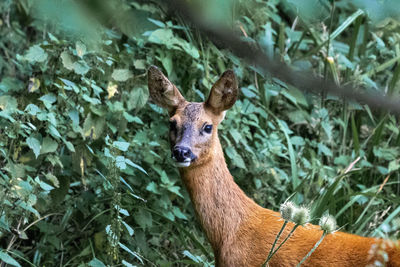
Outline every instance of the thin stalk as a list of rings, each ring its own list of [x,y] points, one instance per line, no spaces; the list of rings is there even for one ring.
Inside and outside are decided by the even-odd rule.
[[[299,225],[300,224],[296,224],[288,235],[278,247],[274,252],[273,250],[273,253],[269,256],[264,264],[265,264],[266,267],[266,265],[271,259],[275,254],[282,246],[293,234],[296,229]]]
[[[327,234],[327,233],[328,232],[324,231],[321,237],[314,246],[307,254],[296,266],[297,267],[298,267],[305,262],[305,260],[311,256],[311,255],[317,248],[321,243]]]
[[[326,80],[328,79],[327,75],[328,67],[329,63],[327,59],[329,57],[329,53],[331,41],[331,36],[333,20],[335,8],[335,1],[333,1],[332,4],[331,12],[330,17],[330,22],[328,35],[327,46],[326,59],[323,61],[325,62],[324,69],[324,79]],[[325,99],[327,94],[325,91],[322,91],[321,102],[321,107],[324,107],[325,103]]]
[[[267,259],[269,259],[274,250],[276,244],[280,237],[288,222],[286,219],[285,221],[276,237],[274,242],[269,252]],[[261,266],[266,266],[267,261]]]

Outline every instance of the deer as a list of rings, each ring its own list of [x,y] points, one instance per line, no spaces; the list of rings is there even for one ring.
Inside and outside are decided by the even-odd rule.
[[[260,267],[266,260],[274,241],[284,222],[278,212],[261,207],[245,194],[235,182],[227,166],[221,144],[218,137],[218,125],[223,121],[226,111],[232,107],[237,100],[239,92],[237,78],[232,70],[225,71],[212,87],[206,102],[187,102],[176,86],[155,66],[151,66],[148,70],[148,87],[151,101],[160,107],[166,109],[170,117],[169,122],[170,126],[169,135],[172,158],[178,168],[182,181],[188,192],[197,217],[204,232],[213,250],[215,259],[215,266],[220,267],[252,266]],[[399,244],[382,239],[360,236],[338,231],[327,236],[302,266],[337,266],[344,267],[365,266],[373,264],[375,260],[384,261],[382,256],[370,254],[374,247],[384,247],[387,255],[386,266],[393,267],[400,266],[400,255]],[[318,226],[309,224],[298,227],[290,238],[268,262],[269,266],[279,267],[288,266],[296,266],[321,237],[322,231]],[[285,229],[293,228],[294,224],[289,223]],[[288,234],[288,229],[282,235]]]

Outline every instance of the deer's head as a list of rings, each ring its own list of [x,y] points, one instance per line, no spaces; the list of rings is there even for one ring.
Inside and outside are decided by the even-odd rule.
[[[220,153],[216,147],[219,143],[218,138],[217,128],[219,124],[223,119],[225,115],[225,111],[233,106],[237,98],[238,92],[238,88],[234,72],[230,70],[224,72],[220,78],[212,87],[207,101],[200,103],[186,101],[175,85],[171,83],[157,67],[153,66],[148,71],[148,85],[151,99],[159,106],[167,109],[170,116],[170,140],[173,160],[174,159],[178,167],[186,167],[199,165],[204,163],[211,159],[215,153]]]

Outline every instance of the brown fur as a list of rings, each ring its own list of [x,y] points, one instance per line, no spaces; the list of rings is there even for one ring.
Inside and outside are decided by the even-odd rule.
[[[176,121],[177,134],[171,134],[171,141],[172,147],[186,137],[185,143],[198,158],[195,162],[188,167],[179,169],[183,181],[188,191],[200,222],[212,246],[215,256],[216,266],[250,266],[259,267],[265,261],[273,242],[283,223],[279,213],[260,207],[243,192],[234,181],[226,165],[222,149],[218,137],[217,127],[223,118],[222,112],[233,105],[238,93],[236,80],[232,71],[222,76],[214,86],[206,103],[191,103],[180,100],[178,107],[169,107],[176,110],[170,120]],[[362,237],[341,232],[337,232],[327,235],[321,244],[302,266],[367,266],[377,260],[384,261],[379,253],[375,253],[373,247],[376,246],[384,248],[388,255],[387,267],[400,267],[400,252],[398,242],[392,242],[379,239]],[[321,236],[322,232],[318,226],[307,225],[304,227],[300,226],[269,262],[269,266],[295,266],[311,249]],[[215,127],[210,135],[202,134],[202,128],[205,123],[211,124]],[[292,228],[294,224],[289,224],[278,243],[279,244]],[[151,74],[149,71],[149,86]],[[153,87],[149,92],[155,92]]]

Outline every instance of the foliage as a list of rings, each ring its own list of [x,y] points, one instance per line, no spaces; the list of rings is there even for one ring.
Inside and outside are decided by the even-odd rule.
[[[373,112],[368,107],[329,96],[314,96],[305,94],[273,77],[264,77],[255,69],[203,38],[180,18],[166,12],[166,7],[160,2],[144,3],[140,1],[81,1],[90,7],[100,7],[94,13],[72,1],[25,0],[7,1],[0,3],[0,125],[1,205],[0,220],[1,260],[10,265],[26,265],[41,266],[58,264],[65,266],[143,265],[147,266],[212,265],[211,250],[196,220],[187,194],[171,161],[167,136],[167,113],[148,101],[146,69],[152,64],[160,66],[187,98],[193,101],[202,101],[220,74],[228,68],[233,68],[239,77],[242,94],[220,127],[220,137],[230,169],[239,185],[261,205],[275,210],[290,196],[298,204],[310,204],[315,222],[326,212],[334,214],[339,224],[351,232],[364,235],[398,238],[400,203],[399,148],[400,138],[397,118],[383,112]],[[388,94],[398,95],[399,62],[398,21],[391,19],[375,27],[365,14],[344,1],[336,1],[334,12],[329,1],[319,1],[328,9],[313,20],[306,17],[293,24],[298,11],[293,5],[294,1],[256,1],[225,2],[224,8],[232,7],[232,12],[218,11],[218,6],[212,9],[219,14],[229,13],[230,24],[250,42],[257,41],[268,53],[277,55],[295,68],[312,71],[341,83],[363,84],[374,90],[385,87]]]

